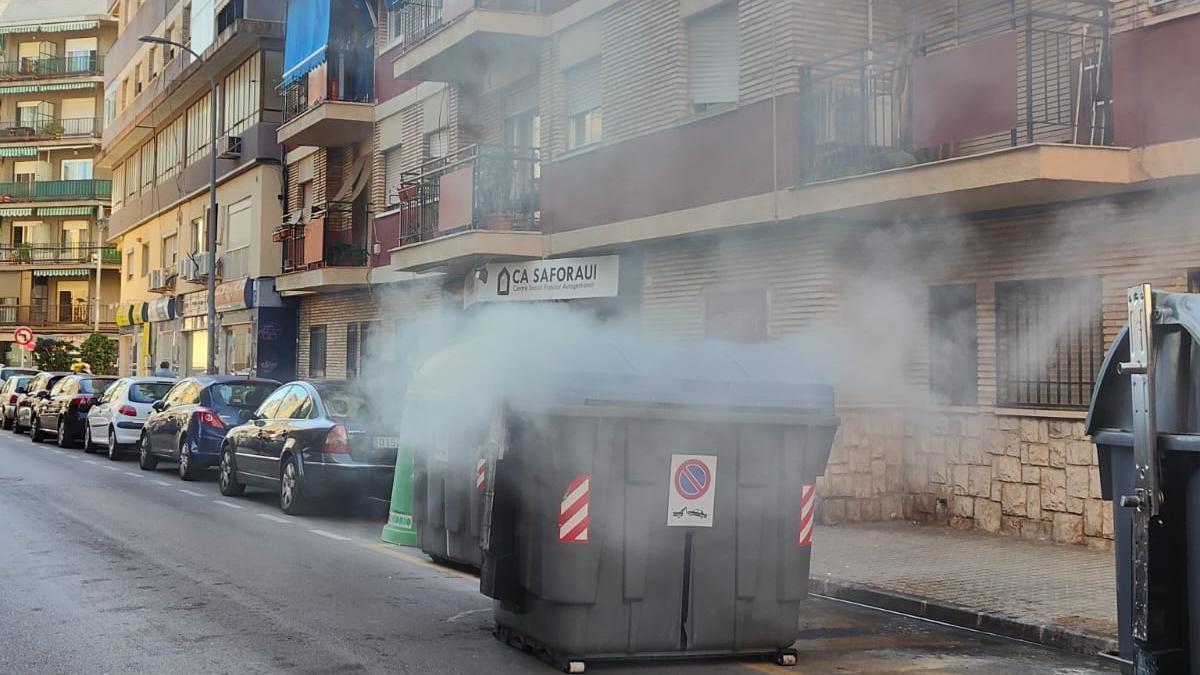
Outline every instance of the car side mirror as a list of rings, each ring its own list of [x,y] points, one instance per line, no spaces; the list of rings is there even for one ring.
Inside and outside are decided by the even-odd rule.
[[[49,390],[42,390],[36,393],[37,398],[42,399],[49,399],[51,396]]]
[[[154,411],[159,412],[165,410],[166,406],[165,402],[162,400],[157,400],[151,406]]]

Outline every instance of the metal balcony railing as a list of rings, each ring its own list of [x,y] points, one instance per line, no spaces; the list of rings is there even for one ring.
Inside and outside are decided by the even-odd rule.
[[[400,245],[411,244],[466,230],[502,230],[537,231],[540,227],[540,206],[539,197],[540,167],[538,149],[485,145],[472,145],[449,155],[429,161],[414,171],[403,173],[397,190],[400,212]],[[452,192],[443,192],[444,186]]]
[[[99,137],[102,132],[101,118],[46,118],[33,120],[16,120],[0,121],[0,141],[9,140],[39,140],[69,137]]]
[[[93,303],[85,302],[67,304],[13,305],[0,305],[0,325],[9,326],[26,325],[34,328],[65,325],[78,325],[83,326],[94,325],[97,311],[99,311],[100,324],[115,324],[115,307],[108,305],[102,306],[97,309]]]
[[[104,59],[94,51],[89,53],[66,57],[24,58],[13,61],[0,61],[0,80],[39,79],[54,78],[81,75],[103,75]]]
[[[17,264],[66,263],[78,264],[95,262],[95,258],[98,252],[103,263],[121,263],[120,252],[115,248],[90,245],[86,244],[75,245],[43,244],[25,243],[21,244],[0,246],[0,263]]]
[[[1106,0],[979,0],[960,12],[931,5],[905,13],[906,30],[863,46],[803,66],[801,77],[800,135],[802,180],[808,182],[852,176],[1036,142],[1056,142],[1099,145],[1111,143],[1110,1]],[[979,94],[982,81],[989,83],[978,98],[965,93],[969,90]],[[993,54],[1005,54],[1004,60],[989,59]],[[1015,52],[1015,69],[1007,68]]]
[[[22,181],[0,183],[0,203],[51,201],[90,200],[107,200],[111,197],[112,180],[87,179],[80,180]]]
[[[448,15],[445,9],[443,0],[390,0],[390,8],[392,12],[392,37],[401,39],[404,50],[410,49],[469,9],[491,9],[516,12],[537,13],[541,11],[541,0],[475,0],[466,2],[458,1],[453,3],[453,7],[462,7],[453,15]]]
[[[367,225],[367,214],[365,208],[348,203],[335,202],[327,205],[327,209],[322,213],[320,221],[314,221],[307,224],[285,225],[277,229],[274,238],[282,244],[282,268],[285,273],[323,267],[362,267],[368,265],[368,252],[366,247]],[[306,261],[306,245],[308,236],[318,224],[323,228],[312,235],[321,237],[322,256],[319,262],[311,263]]]
[[[374,99],[374,85],[370,69],[347,69],[343,78],[330,75],[330,71],[338,71],[337,65],[344,59],[353,60],[349,56],[332,53],[329,64],[321,66],[280,87],[280,91],[283,101],[283,115],[285,123],[326,101],[369,103]],[[324,77],[326,82],[320,87],[313,87],[313,78]],[[369,54],[362,55],[363,63],[369,62]],[[355,72],[362,74],[356,78]]]

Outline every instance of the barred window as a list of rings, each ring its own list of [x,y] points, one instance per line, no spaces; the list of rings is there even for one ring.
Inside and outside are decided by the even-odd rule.
[[[260,106],[260,86],[261,80],[260,55],[256,53],[224,79],[224,115],[226,135],[238,135],[258,121]]]
[[[1082,277],[996,283],[997,405],[1055,408],[1084,408],[1089,404],[1096,372],[1103,358],[1102,285],[1099,277]]]

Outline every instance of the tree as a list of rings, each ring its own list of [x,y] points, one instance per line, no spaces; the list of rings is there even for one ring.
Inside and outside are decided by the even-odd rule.
[[[39,369],[49,371],[65,371],[69,370],[77,355],[74,345],[68,342],[49,338],[38,338],[32,355]]]
[[[101,333],[92,333],[82,344],[79,350],[81,360],[89,365],[93,374],[102,375],[115,375],[116,373],[118,351],[116,343]]]

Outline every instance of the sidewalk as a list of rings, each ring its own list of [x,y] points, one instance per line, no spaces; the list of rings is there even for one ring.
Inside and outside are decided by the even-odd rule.
[[[1112,553],[1072,546],[896,521],[888,523],[816,527],[811,570],[812,592],[1085,653],[1115,649],[1116,623],[1115,578]]]

